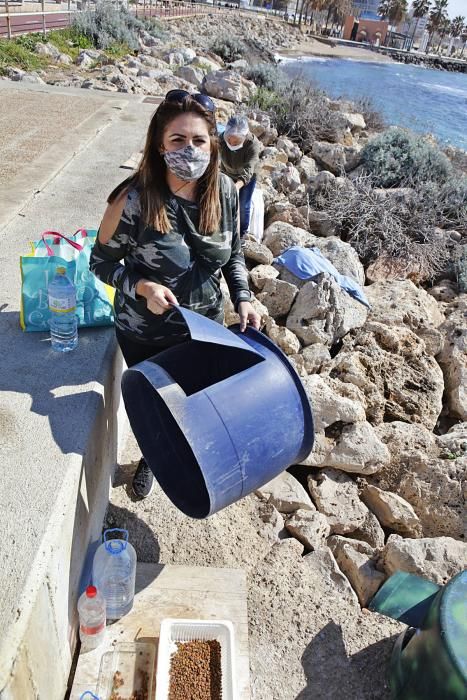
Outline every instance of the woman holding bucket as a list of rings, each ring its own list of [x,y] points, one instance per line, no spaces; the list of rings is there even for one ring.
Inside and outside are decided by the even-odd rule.
[[[220,277],[224,274],[243,331],[248,324],[259,329],[260,316],[252,308],[246,269],[237,228],[238,206],[235,186],[229,178],[220,173],[214,103],[207,95],[191,94],[183,90],[171,90],[167,94],[151,119],[141,163],[135,174],[123,182],[111,193],[91,258],[91,269],[100,279],[116,288],[115,309],[117,340],[129,367],[155,355],[160,351],[188,339],[186,327],[172,306],[180,304],[218,322],[223,323],[223,306]],[[143,457],[133,479],[134,494],[141,498],[148,496],[153,486],[153,476]]]

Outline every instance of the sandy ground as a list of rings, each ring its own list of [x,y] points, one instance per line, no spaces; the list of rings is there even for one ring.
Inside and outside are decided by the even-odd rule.
[[[130,484],[140,453],[133,437],[130,433],[115,480],[105,526],[127,528],[140,562],[240,568],[246,572],[248,583],[248,603],[251,700],[388,700],[390,695],[387,680],[387,673],[391,651],[397,636],[405,627],[399,623],[361,609],[344,576],[330,569],[327,547],[303,558],[303,548],[296,540],[287,539],[276,545],[268,538],[258,512],[259,499],[251,495],[205,520],[192,520],[176,509],[157,485],[148,499],[136,502],[132,495]]]
[[[393,63],[393,59],[388,56],[364,48],[345,46],[332,46],[310,38],[297,45],[294,49],[280,51],[282,55],[287,57],[312,56],[338,58],[383,63]]]

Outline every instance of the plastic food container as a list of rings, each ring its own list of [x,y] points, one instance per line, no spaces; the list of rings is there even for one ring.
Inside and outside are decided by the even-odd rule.
[[[106,652],[102,657],[99,674],[97,693],[99,700],[113,700],[118,696],[125,700],[132,698],[136,695],[139,696],[138,700],[154,700],[154,680],[156,645],[149,642],[119,643],[113,651]]]
[[[234,633],[233,624],[229,621],[177,619],[165,619],[161,622],[158,655],[156,685],[156,700],[168,700],[170,680],[170,663],[172,654],[177,651],[177,642],[217,640],[221,645],[222,700],[238,700],[235,684],[236,674],[235,670]]]

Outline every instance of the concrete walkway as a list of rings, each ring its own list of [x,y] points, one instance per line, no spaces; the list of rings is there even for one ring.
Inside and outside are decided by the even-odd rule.
[[[71,233],[81,226],[96,228],[103,214],[107,195],[129,172],[118,167],[142,145],[154,105],[142,104],[142,97],[90,93],[43,86],[22,87],[0,80],[0,104],[11,104],[19,89],[28,108],[26,118],[33,123],[35,113],[42,116],[35,121],[42,134],[47,117],[43,96],[53,104],[62,103],[64,116],[75,111],[74,127],[32,162],[21,166],[15,179],[1,183],[0,255],[1,265],[0,350],[3,365],[0,376],[0,451],[2,458],[0,493],[0,588],[0,698],[24,700],[35,697],[62,700],[69,671],[80,576],[89,548],[99,537],[109,492],[109,484],[124,423],[117,421],[120,372],[111,328],[81,331],[78,350],[63,358],[52,352],[46,334],[24,333],[19,328],[20,285],[19,255],[27,251],[29,241],[48,228]],[[11,119],[24,120],[24,115],[16,113]]]

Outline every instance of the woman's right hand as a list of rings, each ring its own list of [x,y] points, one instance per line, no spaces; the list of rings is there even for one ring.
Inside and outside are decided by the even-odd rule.
[[[140,280],[137,285],[136,290],[137,294],[146,298],[147,308],[156,315],[161,315],[170,309],[171,305],[179,305],[176,297],[170,289],[162,285],[146,280]]]

